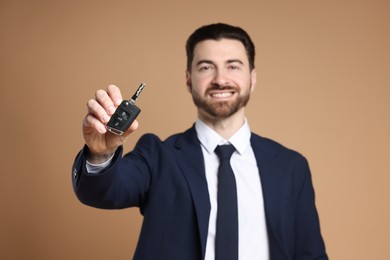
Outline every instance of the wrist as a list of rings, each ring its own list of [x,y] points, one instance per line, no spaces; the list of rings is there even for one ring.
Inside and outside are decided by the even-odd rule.
[[[111,158],[112,158],[115,152],[116,151],[100,152],[92,151],[88,146],[88,149],[86,149],[86,154],[85,152],[86,159],[89,163],[94,164],[101,164],[107,161]]]

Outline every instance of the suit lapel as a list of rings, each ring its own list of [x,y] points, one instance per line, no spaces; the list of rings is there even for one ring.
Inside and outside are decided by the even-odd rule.
[[[183,173],[186,179],[190,189],[195,207],[196,215],[198,222],[202,251],[202,255],[204,258],[205,253],[208,229],[210,209],[211,209],[207,184],[205,173],[205,169],[203,156],[200,144],[197,138],[195,128],[193,127],[186,131],[183,135],[179,136],[175,144],[176,151],[174,150],[177,162]]]

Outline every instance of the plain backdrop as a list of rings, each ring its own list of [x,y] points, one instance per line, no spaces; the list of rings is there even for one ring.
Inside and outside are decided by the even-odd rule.
[[[142,219],[137,209],[107,211],[87,207],[77,200],[71,187],[71,168],[75,155],[82,147],[81,122],[86,113],[86,104],[98,89],[117,83],[126,97],[130,97],[141,81],[148,83],[138,103],[142,110],[139,120],[140,127],[124,147],[128,152],[143,133],[152,132],[164,139],[191,126],[197,116],[185,84],[185,40],[197,27],[210,23],[223,22],[241,26],[251,35],[257,49],[256,64],[258,83],[249,103],[247,114],[252,131],[273,139],[304,154],[310,162],[323,234],[330,258],[341,260],[390,260],[389,244],[390,224],[390,169],[390,2],[386,0],[348,1],[319,1],[313,0],[291,1],[218,1],[86,1],[0,0],[0,108],[1,114],[0,259],[131,259],[136,245]]]

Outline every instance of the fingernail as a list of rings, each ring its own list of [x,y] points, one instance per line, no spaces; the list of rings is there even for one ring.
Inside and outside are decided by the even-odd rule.
[[[123,99],[117,98],[114,100],[115,105],[119,106],[121,104],[122,100]]]
[[[100,133],[102,134],[106,133],[106,128],[104,126],[100,126],[99,129]]]
[[[114,107],[110,107],[108,110],[108,111],[111,115],[114,114],[115,110],[115,108]]]
[[[110,117],[108,115],[104,115],[103,118],[103,120],[106,124],[110,119]]]

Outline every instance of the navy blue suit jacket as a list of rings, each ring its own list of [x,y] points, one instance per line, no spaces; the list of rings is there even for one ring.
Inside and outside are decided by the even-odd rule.
[[[73,169],[73,186],[76,194],[81,202],[94,207],[108,209],[115,209],[138,206],[144,218],[134,259],[149,260],[180,260],[203,259],[205,254],[210,209],[210,205],[202,151],[194,127],[183,133],[174,135],[163,141],[154,135],[147,134],[140,138],[134,150],[122,157],[122,148],[118,149],[110,166],[98,175],[87,174],[85,166],[85,154],[87,147],[77,155]],[[298,153],[288,149],[271,140],[252,134],[251,143],[258,164],[263,192],[267,229],[269,239],[271,260],[327,260],[324,243],[321,235],[310,171],[306,160]]]

